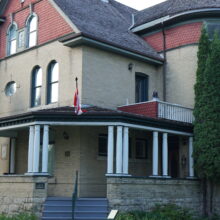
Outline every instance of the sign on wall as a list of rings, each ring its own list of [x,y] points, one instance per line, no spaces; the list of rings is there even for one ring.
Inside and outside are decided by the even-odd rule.
[[[8,154],[7,156],[8,149],[8,145],[6,144],[2,144],[1,147],[1,155],[0,155],[2,160],[7,160]]]

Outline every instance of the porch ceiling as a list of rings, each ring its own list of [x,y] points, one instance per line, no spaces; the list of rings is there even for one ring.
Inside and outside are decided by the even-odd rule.
[[[65,107],[60,107],[56,108],[33,111],[17,115],[10,116],[8,117],[0,118],[0,131],[10,128],[28,125],[28,124],[33,123],[38,123],[45,122],[51,124],[56,122],[61,125],[67,123],[76,123],[86,125],[88,122],[88,126],[92,123],[102,123],[106,123],[106,125],[111,122],[118,123],[127,123],[131,124],[135,126],[145,126],[163,129],[169,129],[184,132],[193,133],[193,126],[190,124],[179,122],[163,119],[157,119],[148,117],[141,115],[123,112],[118,110],[114,110],[96,107],[95,106],[83,108],[84,113],[81,115],[76,115],[73,107],[67,106]]]

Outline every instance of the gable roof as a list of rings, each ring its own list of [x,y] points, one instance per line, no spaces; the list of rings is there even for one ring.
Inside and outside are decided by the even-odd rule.
[[[136,12],[136,10],[121,4],[113,0],[109,0],[109,4],[101,0],[53,0],[60,8],[78,28],[80,32],[86,35],[91,36],[96,39],[100,39],[103,40],[111,45],[113,44],[119,47],[127,48],[129,50],[135,51],[147,57],[150,57],[160,61],[163,60],[159,54],[141,38],[130,31],[129,29],[132,24],[132,13]]]
[[[135,23],[134,27],[136,27],[143,24],[166,16],[171,16],[184,12],[188,12],[193,10],[204,9],[209,9],[220,8],[220,0],[168,0],[166,1],[151,7],[135,13]]]

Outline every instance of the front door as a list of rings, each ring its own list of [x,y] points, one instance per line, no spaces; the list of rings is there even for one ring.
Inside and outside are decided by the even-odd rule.
[[[178,178],[179,176],[179,138],[175,136],[170,136],[168,140],[169,152],[169,175],[173,178]]]

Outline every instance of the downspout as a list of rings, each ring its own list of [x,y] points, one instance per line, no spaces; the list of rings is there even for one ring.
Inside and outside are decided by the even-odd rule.
[[[167,59],[166,48],[167,50],[166,45],[166,35],[165,31],[164,22],[161,22],[162,27],[163,41],[163,54],[164,58],[163,71],[163,101],[166,101],[167,90],[166,86],[166,82],[167,68]]]
[[[132,24],[129,28],[130,31],[133,27],[135,23],[135,20],[133,12],[132,15]]]

